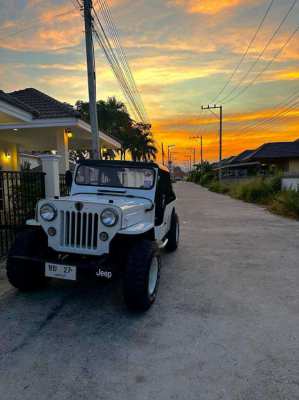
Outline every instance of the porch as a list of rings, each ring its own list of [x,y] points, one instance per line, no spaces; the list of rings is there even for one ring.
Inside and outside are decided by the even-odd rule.
[[[54,99],[35,89],[26,89],[8,94],[0,90],[0,165],[3,170],[20,170],[21,165],[20,156],[21,153],[32,154],[39,154],[54,152],[60,156],[59,165],[59,169],[60,173],[64,173],[69,167],[69,151],[74,150],[91,149],[91,127],[80,118],[80,114],[71,106]],[[99,131],[99,136],[102,148],[116,150],[121,147],[120,143],[114,138],[108,135],[103,132]]]

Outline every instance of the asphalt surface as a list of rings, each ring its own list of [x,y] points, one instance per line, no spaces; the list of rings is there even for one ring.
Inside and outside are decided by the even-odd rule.
[[[157,302],[146,315],[130,314],[123,305],[120,283],[98,285],[86,283],[81,287],[70,283],[56,282],[44,291],[31,294],[21,294],[10,288],[2,279],[0,301],[0,400],[50,400],[81,399],[130,400],[157,399],[220,400],[299,399],[299,263],[298,259],[299,223],[272,215],[262,208],[240,202],[187,183],[178,183],[176,187],[182,234],[180,249],[175,254],[163,255],[164,264]]]

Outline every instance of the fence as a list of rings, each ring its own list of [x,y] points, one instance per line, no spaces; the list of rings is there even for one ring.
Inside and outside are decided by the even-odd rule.
[[[5,256],[7,253],[14,239],[17,232],[23,228],[27,219],[34,218],[36,204],[38,200],[45,197],[45,190],[44,173],[40,172],[30,172],[0,171],[0,256]]]
[[[65,175],[66,174],[60,174],[59,177],[60,194],[62,196],[68,196],[69,194],[69,189],[66,184]]]

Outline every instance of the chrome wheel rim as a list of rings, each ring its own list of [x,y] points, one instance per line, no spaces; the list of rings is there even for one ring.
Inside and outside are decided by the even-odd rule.
[[[152,261],[149,271],[148,288],[148,292],[151,297],[154,293],[157,285],[159,269],[159,263],[158,258],[159,257],[155,256]]]

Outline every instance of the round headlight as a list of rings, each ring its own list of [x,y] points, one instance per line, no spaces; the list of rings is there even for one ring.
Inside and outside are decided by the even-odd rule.
[[[101,217],[100,217],[102,224],[108,227],[112,227],[112,226],[116,225],[116,224],[118,220],[118,214],[112,209],[106,209],[101,213]]]
[[[56,218],[57,214],[57,211],[55,207],[50,204],[44,204],[40,209],[40,215],[43,220],[48,222],[52,221]]]

